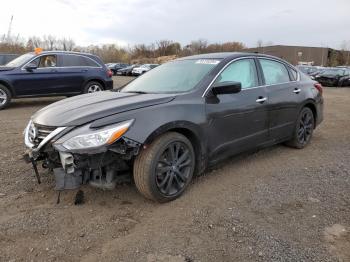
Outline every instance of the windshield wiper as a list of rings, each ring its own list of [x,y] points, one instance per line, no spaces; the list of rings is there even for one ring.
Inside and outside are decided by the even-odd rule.
[[[142,91],[127,91],[123,93],[131,93],[144,94],[150,94],[148,92]]]

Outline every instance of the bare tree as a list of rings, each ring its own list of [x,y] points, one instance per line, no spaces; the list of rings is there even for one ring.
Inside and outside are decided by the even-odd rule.
[[[48,35],[43,37],[43,45],[42,49],[43,48],[46,50],[53,50],[57,49],[59,45],[59,41],[55,37],[51,35]]]
[[[204,39],[200,39],[195,41],[194,42],[193,40],[189,46],[192,53],[193,54],[199,54],[204,53],[208,45],[208,41]]]
[[[263,40],[259,39],[257,42],[256,46],[259,48],[262,48],[263,46]]]
[[[61,46],[60,50],[61,49],[65,51],[73,51],[74,47],[75,47],[75,43],[72,39],[68,38],[64,38],[60,40]]]

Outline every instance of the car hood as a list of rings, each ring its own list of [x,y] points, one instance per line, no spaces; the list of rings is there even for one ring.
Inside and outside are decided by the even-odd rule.
[[[59,101],[41,109],[32,116],[32,120],[37,124],[47,126],[52,126],[56,127],[63,126],[79,126],[98,119],[112,115],[128,111],[142,108],[165,103],[172,101],[175,97],[174,95],[166,94],[144,94],[126,93],[105,91],[96,93],[81,95]]]
[[[0,66],[0,72],[3,71],[10,71],[16,68],[12,67]]]

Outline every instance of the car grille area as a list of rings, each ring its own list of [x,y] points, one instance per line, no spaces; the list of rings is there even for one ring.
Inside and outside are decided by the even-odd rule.
[[[36,147],[52,132],[57,128],[55,127],[39,125],[34,123],[30,126],[28,137],[29,135],[29,139],[35,146]]]

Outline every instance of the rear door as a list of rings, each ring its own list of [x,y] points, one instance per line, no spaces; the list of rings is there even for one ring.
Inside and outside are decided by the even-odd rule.
[[[38,57],[30,62],[36,64],[37,68],[30,71],[23,68],[16,73],[16,79],[13,83],[17,96],[23,96],[46,95],[54,94],[57,92],[59,76],[57,73],[57,56],[53,54],[48,55],[43,55]]]
[[[276,141],[290,137],[294,129],[296,118],[298,114],[298,106],[302,98],[301,93],[301,89],[295,75],[293,75],[288,66],[277,60],[266,58],[258,58],[261,68],[264,83],[266,87],[269,103],[269,126],[270,138]]]
[[[78,93],[82,92],[83,86],[89,74],[99,66],[96,62],[86,56],[74,54],[59,54],[59,62],[58,73],[60,77],[59,84],[59,88],[61,93]]]
[[[241,92],[234,94],[224,94],[206,98],[206,110],[209,126],[207,130],[210,158],[215,161],[230,155],[256,147],[267,142],[268,136],[268,113],[267,109],[268,103],[266,87],[262,86],[259,80],[257,70],[255,58],[245,58],[233,62],[229,65],[223,71],[217,78],[214,83],[232,81],[240,82],[242,86]]]

